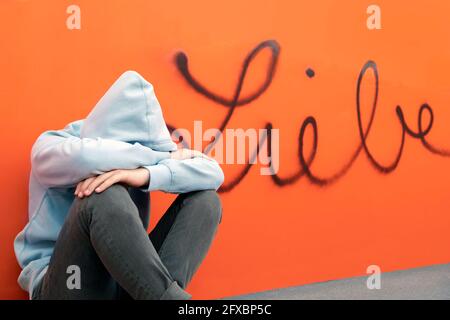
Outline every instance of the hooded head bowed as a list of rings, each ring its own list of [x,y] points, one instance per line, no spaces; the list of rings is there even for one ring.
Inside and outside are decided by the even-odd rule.
[[[154,150],[161,151],[172,151],[177,149],[176,145],[172,140],[163,117],[160,105],[154,92],[153,86],[135,71],[125,71],[116,81],[99,101],[84,121],[80,135],[83,138],[102,138],[133,143],[137,142]]]

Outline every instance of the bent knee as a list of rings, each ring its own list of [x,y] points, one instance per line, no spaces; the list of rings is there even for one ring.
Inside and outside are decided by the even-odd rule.
[[[78,200],[84,212],[90,215],[94,214],[98,216],[107,215],[110,217],[116,214],[122,214],[130,211],[130,205],[134,205],[128,192],[126,187],[120,184],[114,184],[99,194],[95,192],[88,196]]]
[[[196,206],[197,212],[202,215],[202,217],[210,219],[213,224],[219,224],[222,219],[222,206],[220,198],[217,192],[213,190],[201,190],[203,191],[198,191],[190,193],[189,197],[192,202]]]
[[[82,199],[86,200],[88,206],[112,206],[119,205],[125,201],[123,200],[130,197],[126,187],[120,184],[114,184],[105,190],[99,193],[94,192],[89,196]]]

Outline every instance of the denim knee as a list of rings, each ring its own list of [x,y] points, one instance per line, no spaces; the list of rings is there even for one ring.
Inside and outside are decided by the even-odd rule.
[[[90,221],[94,217],[98,219],[107,218],[105,219],[119,218],[123,215],[130,215],[130,206],[136,207],[135,206],[125,186],[116,183],[100,193],[95,192],[88,196],[81,199],[77,198],[81,209],[81,214]],[[136,212],[137,208],[135,208]]]
[[[219,225],[222,219],[222,206],[220,198],[217,192],[213,190],[204,190],[202,191],[196,191],[189,194],[188,198],[197,206],[199,210],[196,210],[203,219],[207,219],[214,225]]]

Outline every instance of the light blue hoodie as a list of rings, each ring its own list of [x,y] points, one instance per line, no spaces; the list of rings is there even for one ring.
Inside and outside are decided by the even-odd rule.
[[[32,295],[33,288],[45,274],[57,238],[74,198],[74,188],[78,182],[92,176],[116,169],[131,169],[143,167],[149,170],[151,179],[147,189],[130,188],[130,194],[143,217],[148,216],[149,198],[146,192],[157,190],[173,193],[182,193],[196,190],[217,189],[223,181],[224,177],[221,168],[214,160],[200,157],[180,161],[170,159],[169,151],[176,150],[176,145],[172,140],[163,118],[162,111],[151,84],[134,71],[127,71],[115,82],[85,119],[70,123],[64,129],[47,131],[40,135],[32,147],[31,158],[32,163],[29,184],[29,222],[17,236],[14,242],[15,253],[22,270],[18,280],[21,287]]]

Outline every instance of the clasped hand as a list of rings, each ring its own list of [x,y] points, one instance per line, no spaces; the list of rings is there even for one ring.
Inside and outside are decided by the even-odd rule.
[[[138,188],[149,184],[150,178],[150,173],[147,169],[140,167],[142,168],[130,169],[116,169],[96,176],[90,177],[79,182],[76,187],[74,194],[80,198],[90,196],[93,192],[100,193],[102,192],[111,186],[118,183],[122,183],[132,187]],[[176,160],[184,160],[199,157],[207,158],[207,156],[200,152],[195,150],[182,148],[172,152],[170,152],[170,158]]]

